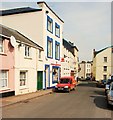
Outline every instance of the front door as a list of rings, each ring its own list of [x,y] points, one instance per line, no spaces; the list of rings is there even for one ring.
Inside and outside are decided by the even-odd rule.
[[[48,88],[49,86],[50,73],[50,70],[49,65],[45,65],[45,88]]]
[[[43,71],[38,71],[37,74],[37,90],[39,90],[43,88]]]

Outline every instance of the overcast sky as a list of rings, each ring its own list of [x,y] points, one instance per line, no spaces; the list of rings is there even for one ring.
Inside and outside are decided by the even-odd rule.
[[[75,2],[67,2],[64,0],[65,2],[61,1],[63,2],[50,2],[50,0],[48,0],[48,5],[57,13],[60,18],[64,20],[64,23],[63,36],[65,39],[75,43],[75,44],[79,50],[79,55],[80,61],[85,60],[92,60],[92,50],[94,49],[99,50],[106,47],[111,45],[111,3],[109,2],[105,2],[106,0],[100,0],[101,1],[105,1],[103,2],[96,2],[96,0],[89,0],[93,2],[76,2],[73,0],[71,0]],[[19,0],[19,3],[9,2],[2,2],[2,8],[8,8],[19,7],[28,6],[33,7],[37,7],[36,3],[34,2],[28,2],[28,1],[21,3],[22,0]],[[6,0],[2,0],[2,1],[6,1]],[[7,1],[11,1],[9,0],[7,0]],[[110,1],[111,0],[107,0],[108,1]],[[85,0],[80,0],[83,1]],[[32,0],[28,0],[30,1]],[[60,0],[56,0],[58,1]]]

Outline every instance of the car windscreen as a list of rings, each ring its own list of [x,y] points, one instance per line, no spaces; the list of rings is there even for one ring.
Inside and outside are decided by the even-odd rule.
[[[66,78],[64,79],[60,79],[60,83],[65,84],[65,83],[69,83],[70,81],[71,80]]]

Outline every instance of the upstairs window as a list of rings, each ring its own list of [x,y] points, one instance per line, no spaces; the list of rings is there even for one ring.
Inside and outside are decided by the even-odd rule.
[[[107,66],[104,66],[103,69],[104,72],[108,71],[107,70]]]
[[[48,15],[47,17],[47,30],[52,33],[53,33],[53,21]]]
[[[58,37],[60,37],[60,27],[56,22],[55,24],[55,35]]]
[[[60,60],[60,43],[56,41],[55,42],[55,59]]]
[[[31,56],[31,52],[29,51],[31,51],[31,47],[30,47],[26,45],[25,46],[25,57],[30,57]]]
[[[48,58],[52,58],[53,56],[53,39],[49,37],[47,37],[47,56]]]
[[[0,89],[7,87],[8,87],[8,72],[9,71],[3,70],[1,71],[0,72]]]
[[[104,57],[104,62],[107,62],[107,57]]]
[[[41,50],[39,50],[39,58],[40,60],[42,56],[41,55]]]
[[[3,53],[3,41],[1,37],[0,40],[0,53]]]

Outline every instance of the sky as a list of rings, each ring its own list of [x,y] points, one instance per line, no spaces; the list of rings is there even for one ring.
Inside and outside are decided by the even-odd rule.
[[[93,54],[93,49],[97,50],[97,51],[111,45],[111,4],[110,0],[100,0],[100,2],[96,2],[96,0],[90,0],[90,2],[83,0],[78,0],[80,1],[74,0],[70,0],[73,2],[69,2],[69,0],[66,1],[66,0],[63,1],[57,0],[57,3],[55,0],[51,0],[55,2],[50,2],[50,0],[48,0],[47,3],[52,9],[64,22],[63,33],[63,37],[68,41],[74,42],[74,44],[79,50],[79,57],[80,61],[85,60],[85,61],[89,61],[92,60]],[[12,2],[9,1],[11,0],[2,0],[2,3],[0,7],[3,9],[9,8],[22,7],[28,6],[37,8],[36,1],[35,0],[31,2],[31,0],[23,2],[21,2],[22,0],[15,2],[12,0]]]

